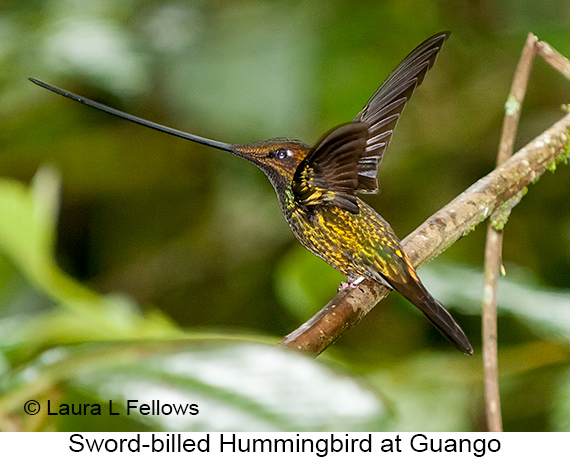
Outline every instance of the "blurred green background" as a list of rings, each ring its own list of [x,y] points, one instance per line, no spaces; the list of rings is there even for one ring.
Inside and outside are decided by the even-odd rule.
[[[484,430],[480,337],[480,309],[485,228],[481,226],[419,272],[429,290],[453,312],[476,347],[475,357],[463,357],[405,300],[394,293],[315,362],[270,346],[303,322],[335,295],[341,276],[297,243],[281,214],[271,185],[259,170],[236,157],[133,125],[44,91],[25,80],[31,76],[145,118],[220,141],[242,143],[278,136],[296,137],[311,144],[333,126],[351,120],[397,63],[428,36],[443,30],[453,31],[436,64],[406,109],[380,170],[381,193],[366,198],[392,225],[401,238],[494,167],[503,111],[514,69],[529,31],[570,57],[570,3],[566,1],[367,1],[283,0],[279,1],[7,0],[0,5],[0,425],[5,430],[459,430]],[[500,286],[499,350],[505,430],[570,430],[570,168],[563,166],[539,180],[515,209],[505,230],[504,262],[507,273]],[[136,394],[136,398],[176,398],[200,405],[200,414],[186,422],[137,416],[117,418],[45,416],[45,402],[124,402]],[[570,83],[539,59],[535,60],[517,139],[517,149],[562,117],[561,104],[569,102]],[[35,395],[44,410],[34,417],[22,414],[23,403]]]

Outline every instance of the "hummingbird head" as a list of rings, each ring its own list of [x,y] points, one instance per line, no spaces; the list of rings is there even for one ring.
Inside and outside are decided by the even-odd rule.
[[[310,151],[309,146],[299,140],[287,138],[276,138],[240,145],[230,144],[202,137],[175,129],[140,118],[53,86],[33,78],[29,78],[32,83],[75,101],[124,119],[165,133],[228,152],[252,162],[265,173],[276,190],[282,190],[291,182],[298,166]]]
[[[276,190],[282,190],[292,182],[295,172],[302,161],[306,158],[310,151],[310,147],[302,141],[289,138],[274,138],[241,145],[231,145],[228,151],[253,163],[264,172]]]

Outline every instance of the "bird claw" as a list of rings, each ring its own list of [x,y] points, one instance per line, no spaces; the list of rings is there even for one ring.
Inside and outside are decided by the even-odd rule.
[[[360,283],[366,278],[362,276],[360,276],[354,280],[350,280],[346,282],[341,282],[341,284],[338,289],[339,293],[341,290],[350,289],[354,289],[359,288]]]
[[[338,290],[339,292],[348,288],[353,288],[352,284],[348,282],[341,282],[340,287],[339,285]]]

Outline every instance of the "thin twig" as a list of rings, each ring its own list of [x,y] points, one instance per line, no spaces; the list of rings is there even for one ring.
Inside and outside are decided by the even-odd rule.
[[[570,80],[570,61],[565,57],[546,43],[541,41],[536,44],[537,54],[539,55],[556,70],[562,74],[565,77]]]
[[[475,183],[451,202],[433,215],[401,242],[415,267],[419,267],[438,255],[484,220],[499,207],[541,176],[550,164],[566,154],[570,124],[570,115],[567,115],[519,151],[505,163]],[[293,349],[317,355],[323,351],[347,330],[355,325],[389,292],[387,288],[372,282],[362,282],[359,288],[343,290],[321,310],[300,327],[282,339],[280,344]]]
[[[500,211],[495,211],[491,216],[487,231],[487,238],[485,250],[484,293],[482,312],[482,342],[485,398],[487,426],[489,431],[498,432],[503,431],[500,404],[498,365],[497,328],[497,292],[499,272],[502,264],[503,227],[508,215],[502,207]],[[527,39],[514,75],[512,86],[505,107],[505,113],[499,146],[497,161],[497,166],[501,166],[512,154],[524,98],[536,49],[537,37],[530,33]]]
[[[485,395],[487,426],[489,431],[502,431],[498,374],[497,321],[497,290],[499,273],[502,262],[502,255],[503,229],[512,208],[522,197],[521,193],[500,211],[495,211],[491,216],[488,228],[485,255],[485,280],[482,318],[483,352]],[[538,53],[547,63],[570,80],[570,61],[544,42],[539,42],[535,35],[530,33],[523,49],[515,74],[508,99],[505,105],[505,116],[501,136],[497,161],[497,166],[502,165],[512,154],[522,107],[534,56]]]
[[[499,386],[498,356],[497,307],[497,287],[499,274],[502,262],[502,250],[503,232],[495,230],[491,221],[487,228],[487,234],[485,250],[484,291],[482,314],[482,352],[484,380],[484,391],[487,431],[498,432],[503,432]]]

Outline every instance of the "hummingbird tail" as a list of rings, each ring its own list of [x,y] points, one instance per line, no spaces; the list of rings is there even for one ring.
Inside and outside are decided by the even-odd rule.
[[[425,293],[412,302],[447,339],[457,348],[468,355],[473,355],[473,349],[467,337],[462,329],[447,310],[423,287],[422,288]]]

